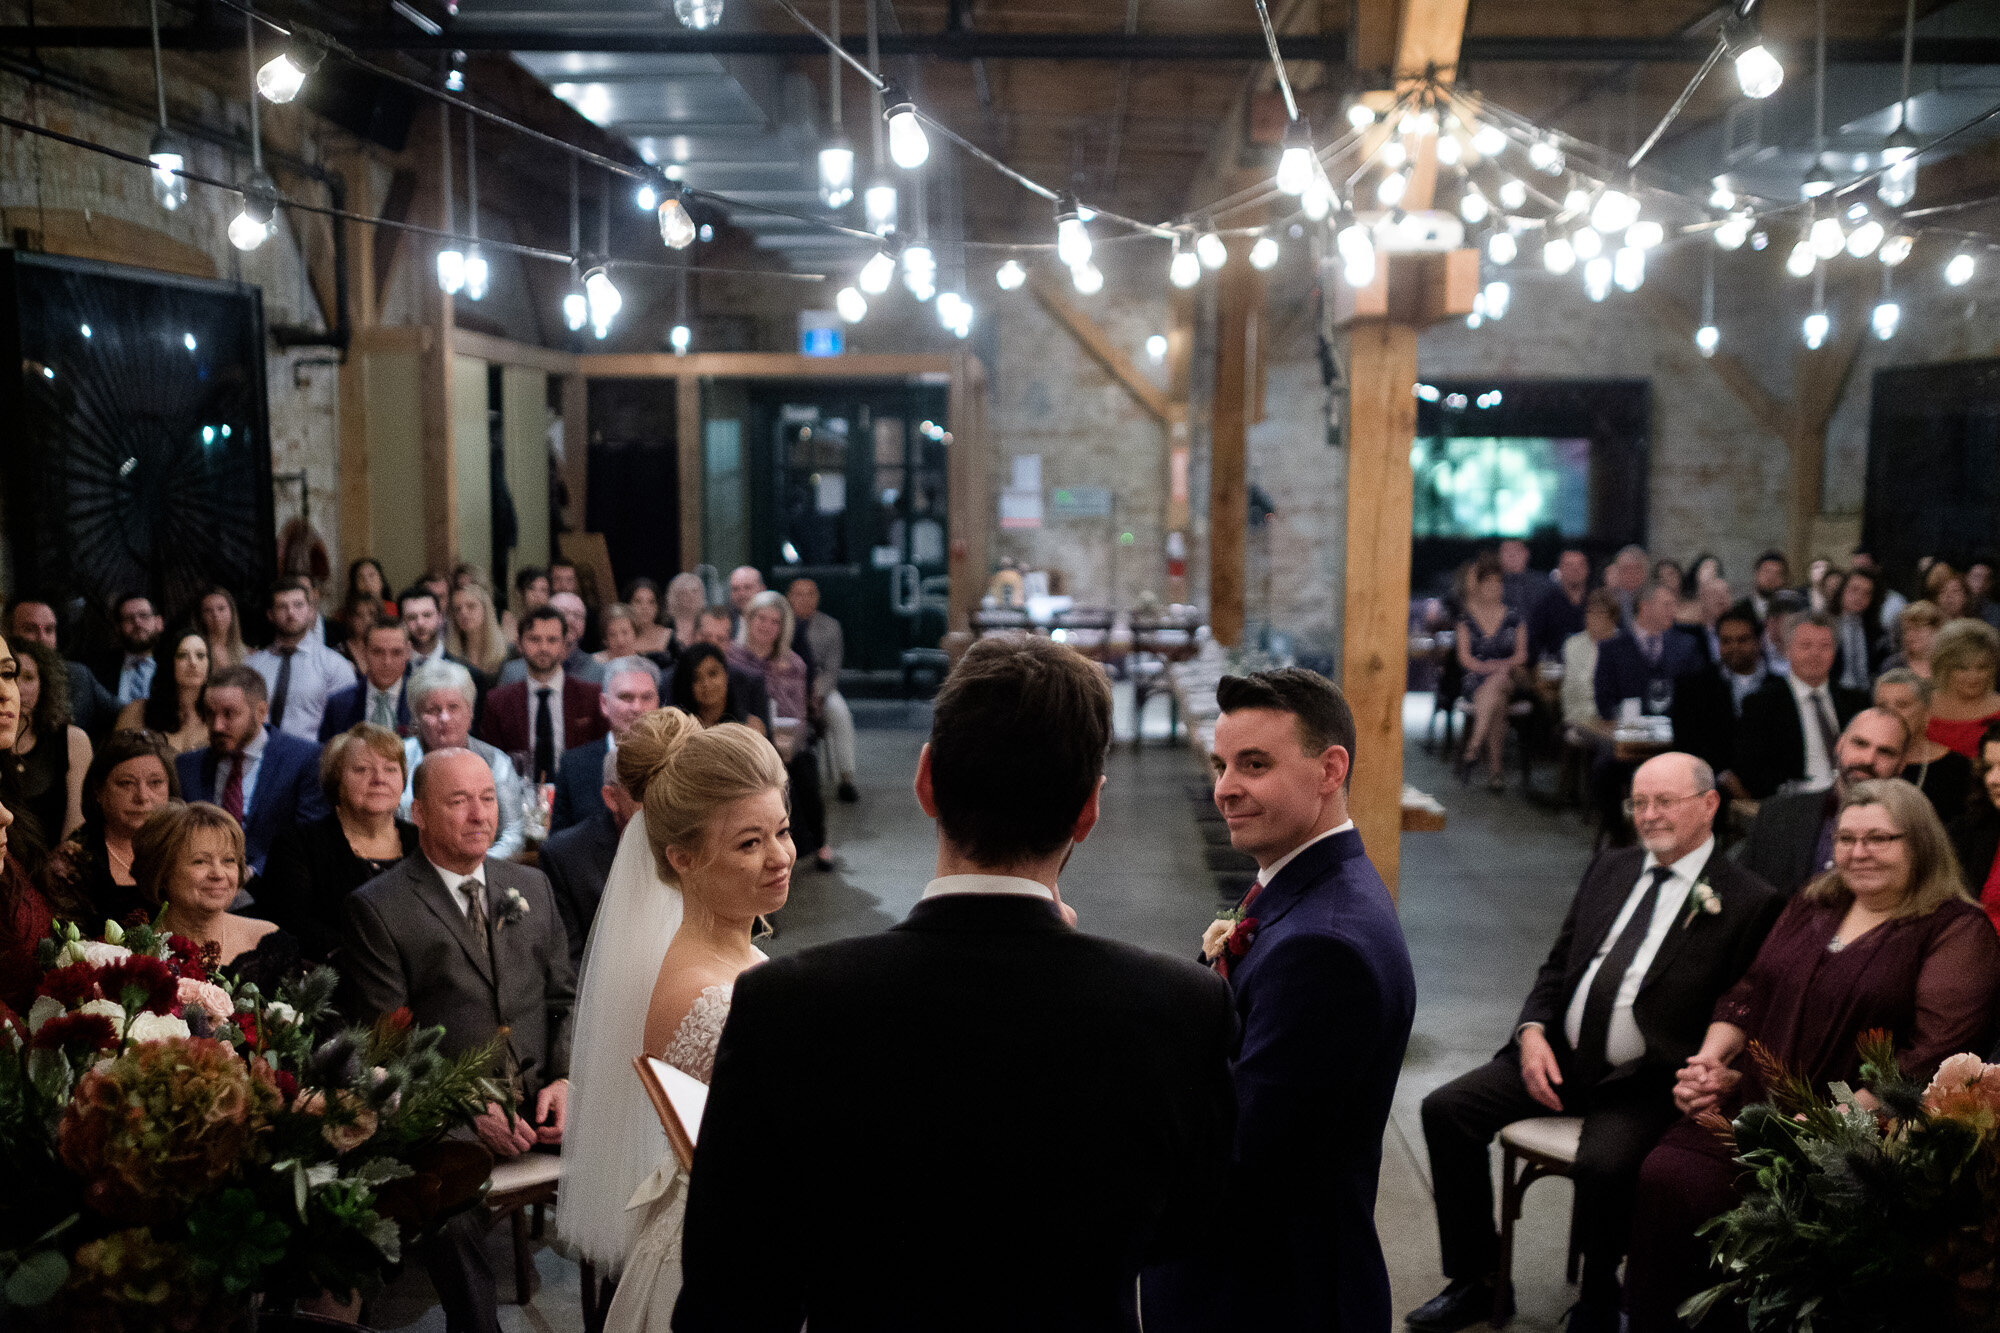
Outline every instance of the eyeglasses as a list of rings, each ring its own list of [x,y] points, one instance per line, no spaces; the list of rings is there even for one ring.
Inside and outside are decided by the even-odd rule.
[[[1837,851],[1851,852],[1858,847],[1865,847],[1872,852],[1879,851],[1904,838],[1905,834],[1898,832],[1871,831],[1864,834],[1837,833],[1832,840]]]
[[[1666,814],[1674,807],[1687,801],[1698,800],[1705,792],[1679,796],[1644,797],[1628,798],[1622,804],[1622,809],[1627,817],[1644,815],[1655,810],[1662,814]]]

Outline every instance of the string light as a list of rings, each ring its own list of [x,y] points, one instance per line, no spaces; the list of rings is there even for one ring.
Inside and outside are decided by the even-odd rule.
[[[1093,247],[1087,227],[1080,216],[1076,198],[1073,193],[1065,192],[1059,196],[1055,206],[1058,257],[1072,269],[1090,262]]]
[[[1377,155],[1382,164],[1393,169],[1403,167],[1408,161],[1408,150],[1400,140],[1390,140],[1382,146]]]
[[[1894,337],[1900,321],[1900,306],[1892,298],[1890,272],[1885,268],[1883,272],[1882,297],[1871,313],[1871,329],[1879,341],[1888,341]]]
[[[1591,225],[1601,233],[1610,234],[1622,232],[1637,219],[1640,207],[1637,201],[1629,195],[1617,189],[1607,189],[1598,198],[1591,212]]]
[[[1495,232],[1489,239],[1487,247],[1487,256],[1493,263],[1504,266],[1512,263],[1518,253],[1518,243],[1511,233],[1503,230]]]
[[[920,240],[907,246],[902,255],[905,286],[912,296],[921,303],[929,301],[936,292],[935,280],[936,266],[934,255],[926,242]]]
[[[660,201],[659,193],[651,182],[641,183],[635,192],[635,204],[641,212],[653,212],[658,208]]]
[[[466,171],[468,194],[468,228],[471,238],[465,261],[465,294],[470,301],[482,300],[488,289],[490,268],[479,246],[479,218],[476,131],[477,119],[466,117]]]
[[[234,247],[245,252],[257,249],[267,239],[275,212],[275,188],[269,176],[260,169],[253,176],[243,195],[242,208],[227,228],[228,239]]]
[[[1576,257],[1588,261],[1593,260],[1602,254],[1604,247],[1603,236],[1592,227],[1584,226],[1577,229],[1571,236],[1571,241]]]
[[[1446,166],[1456,166],[1460,163],[1462,155],[1460,143],[1455,136],[1447,134],[1440,137],[1436,147],[1436,156],[1439,163]]]
[[[1567,214],[1580,215],[1588,211],[1591,203],[1589,194],[1579,186],[1572,186],[1565,196],[1562,211]]]
[[[676,355],[686,355],[691,345],[691,330],[686,324],[676,324],[670,331],[669,338],[670,346]]]
[[[185,158],[177,139],[163,128],[153,136],[148,155],[153,168],[150,174],[153,195],[157,204],[168,212],[176,211],[187,199],[186,181],[179,173],[185,165]]]
[[[1645,253],[1643,249],[1629,245],[1618,248],[1613,257],[1613,276],[1616,286],[1629,293],[1635,291],[1643,284],[1645,273]]]
[[[684,250],[696,240],[697,228],[678,190],[667,195],[659,205],[657,217],[661,238],[669,249]]]
[[[869,295],[880,295],[887,291],[895,271],[895,261],[887,251],[879,251],[863,265],[857,277],[857,284],[861,291]]]
[[[1714,231],[1714,239],[1719,248],[1729,251],[1739,250],[1748,238],[1751,224],[1749,212],[1745,211],[1731,215],[1718,224]]]
[[[1346,117],[1350,125],[1357,130],[1364,129],[1374,124],[1376,117],[1372,109],[1359,100],[1350,103],[1346,111]]]
[[[1735,209],[1739,197],[1729,184],[1726,176],[1718,175],[1712,180],[1712,189],[1708,200],[1709,206],[1722,212],[1729,212]]]
[[[1877,180],[1877,196],[1884,204],[1894,208],[1900,208],[1908,204],[1915,194],[1918,162],[1913,147],[1893,161]],[[1886,149],[1884,155],[1886,159],[1890,150]]]
[[[1221,269],[1227,263],[1227,249],[1222,239],[1213,229],[1202,232],[1196,243],[1195,251],[1202,266],[1212,271]]]
[[[677,18],[684,26],[698,31],[705,30],[720,22],[723,12],[723,0],[674,0],[673,10]]]
[[[1955,287],[1965,286],[1974,275],[1976,270],[1976,259],[1970,251],[1961,250],[1948,261],[1943,272],[1946,282]]]
[[[1511,298],[1511,287],[1506,281],[1496,280],[1487,284],[1483,292],[1486,315],[1495,320],[1503,319]]]
[[[1482,155],[1489,158],[1497,157],[1503,152],[1508,142],[1506,134],[1498,127],[1490,123],[1483,123],[1475,130],[1471,142],[1474,149]]]
[[[888,126],[889,155],[896,165],[906,170],[916,170],[927,161],[930,151],[928,138],[920,122],[913,102],[900,86],[892,82],[883,86],[884,115]]]
[[[1568,273],[1574,268],[1577,258],[1573,244],[1567,237],[1557,236],[1545,241],[1542,254],[1544,268],[1553,274],[1560,276]]]
[[[1812,274],[1816,266],[1816,255],[1809,239],[1801,239],[1795,245],[1788,256],[1786,264],[1787,271],[1795,277],[1805,277]]]
[[[584,278],[584,291],[587,303],[588,319],[595,337],[601,341],[608,336],[611,324],[622,307],[622,296],[608,275],[606,268],[601,264],[587,271]]]
[[[1323,178],[1317,177],[1307,186],[1301,197],[1301,209],[1309,219],[1316,222],[1324,220],[1331,212],[1333,197],[1330,187]]]
[[[1085,296],[1096,295],[1102,288],[1105,282],[1102,273],[1092,264],[1086,263],[1072,269],[1072,280],[1076,291]]]
[[[1270,270],[1279,260],[1280,248],[1276,240],[1268,236],[1262,236],[1253,244],[1248,257],[1253,268],[1262,271]]]
[[[1510,210],[1518,210],[1526,205],[1528,194],[1526,183],[1516,178],[1510,177],[1502,182],[1498,190],[1498,195],[1501,205]]]
[[[817,157],[821,205],[830,210],[842,209],[853,197],[855,176],[855,150],[844,136],[837,136],[820,150]]]
[[[1176,233],[1173,243],[1173,250],[1169,270],[1169,279],[1174,287],[1185,290],[1198,284],[1202,270],[1202,265],[1194,250],[1186,244],[1182,233]]]
[[[1719,343],[1719,330],[1712,324],[1705,324],[1695,331],[1694,342],[1703,357],[1712,357]]]
[[[562,308],[565,324],[571,332],[581,331],[589,319],[588,299],[573,262],[571,269],[571,282],[570,289],[563,298]]]
[[[302,89],[308,75],[317,67],[324,54],[320,47],[301,41],[295,28],[293,39],[286,49],[257,69],[256,84],[258,92],[273,104],[285,104],[294,100]]]
[[[1816,309],[1805,317],[1802,326],[1803,339],[1808,349],[1817,350],[1823,345],[1830,330],[1830,319],[1825,311]]]
[[[1353,222],[1340,230],[1336,237],[1336,247],[1343,260],[1343,277],[1350,286],[1358,289],[1368,287],[1373,281],[1378,267],[1372,234],[1360,222]]]
[[[1395,171],[1385,176],[1377,186],[1376,195],[1377,201],[1386,207],[1393,208],[1400,204],[1407,190],[1408,178],[1403,172]]]
[[[1015,290],[1022,286],[1026,279],[1026,271],[1016,260],[1009,259],[998,267],[995,273],[996,284],[1003,290],[1010,291]]]
[[[1476,225],[1484,220],[1490,212],[1490,206],[1485,197],[1475,185],[1468,184],[1460,199],[1459,211],[1462,218],[1468,223]]]
[[[1168,349],[1168,339],[1162,334],[1153,334],[1148,337],[1145,344],[1145,349],[1150,360],[1156,364],[1163,361]]]
[[[1800,195],[1803,200],[1812,200],[1831,191],[1834,187],[1834,181],[1823,164],[1823,160],[1816,158],[1814,164],[1801,184]]]
[[[1767,99],[1781,86],[1784,76],[1783,66],[1764,45],[1753,21],[1744,25],[1743,29],[1728,45],[1741,91],[1752,99]]]
[[[1586,294],[1592,302],[1601,302],[1607,298],[1613,276],[1613,261],[1609,258],[1601,255],[1588,261],[1584,267],[1584,282]]]
[[[866,226],[878,236],[885,236],[896,230],[898,218],[898,200],[896,188],[886,182],[879,180],[864,192],[864,217]]]
[[[1560,175],[1565,168],[1566,163],[1564,154],[1552,141],[1537,138],[1529,147],[1528,154],[1531,165],[1546,174],[1553,176]]]
[[[1316,165],[1308,122],[1301,118],[1291,121],[1286,127],[1280,159],[1275,178],[1276,186],[1282,193],[1293,196],[1301,196],[1316,176]]]
[[[1839,219],[1832,217],[1821,217],[1814,221],[1808,233],[1810,245],[1815,256],[1821,259],[1831,259],[1845,248],[1846,238]]]
[[[1861,222],[1847,237],[1846,249],[1853,258],[1866,258],[1879,248],[1886,234],[1883,224],[1872,217]]]
[[[1641,218],[1626,229],[1625,244],[1643,250],[1655,248],[1662,244],[1665,238],[1664,228],[1659,222]]]
[[[464,293],[468,299],[475,302],[481,300],[488,290],[490,275],[490,266],[475,242],[468,249],[464,258]]]
[[[1904,262],[1913,250],[1914,242],[1910,235],[1901,233],[1889,235],[1883,242],[1877,252],[1877,258],[1883,265],[1893,268]]]

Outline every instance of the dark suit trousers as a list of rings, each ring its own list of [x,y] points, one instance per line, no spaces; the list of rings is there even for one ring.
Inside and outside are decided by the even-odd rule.
[[[445,1223],[434,1238],[420,1245],[419,1254],[445,1313],[447,1333],[499,1333],[495,1270],[485,1247],[492,1220],[484,1205],[476,1205]]]
[[[1498,1241],[1489,1146],[1502,1128],[1515,1120],[1556,1115],[1529,1095],[1521,1075],[1517,1056],[1511,1050],[1433,1091],[1422,1102],[1422,1122],[1431,1162],[1444,1274],[1451,1280],[1482,1278],[1498,1269]],[[1579,1095],[1564,1076],[1565,1114],[1582,1114],[1585,1120],[1573,1175],[1576,1201],[1576,1226],[1586,1262],[1583,1282],[1586,1299],[1614,1300],[1618,1293],[1616,1269],[1627,1248],[1639,1170],[1649,1151],[1679,1116],[1667,1089],[1655,1081],[1624,1079]]]

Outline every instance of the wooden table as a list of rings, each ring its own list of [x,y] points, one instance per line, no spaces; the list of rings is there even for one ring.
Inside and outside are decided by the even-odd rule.
[[[1639,763],[1673,750],[1672,740],[1655,740],[1617,737],[1615,725],[1598,718],[1590,723],[1590,729],[1607,745],[1611,747],[1614,758],[1620,762]]]

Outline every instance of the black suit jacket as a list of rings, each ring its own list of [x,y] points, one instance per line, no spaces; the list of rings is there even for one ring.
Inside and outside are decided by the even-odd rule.
[[[599,813],[609,814],[602,797],[604,760],[609,750],[608,733],[586,745],[566,748],[558,762],[551,826],[552,831],[561,831],[590,819]]]
[[[568,828],[552,834],[539,849],[538,866],[548,877],[558,910],[568,934],[570,958],[574,967],[580,968],[588,935],[617,850],[620,832],[611,813],[600,800],[596,812]]]
[[[677,1333],[793,1333],[808,1319],[814,1333],[934,1333],[943,1329],[1136,1330],[1135,1279],[1142,1265],[1207,1246],[1227,1178],[1233,1108],[1228,1062],[1235,1031],[1228,986],[1202,967],[1076,932],[1043,899],[954,894],[920,902],[905,922],[884,933],[812,948],[746,971],[736,983],[691,1175]]]
[[[1789,898],[1825,868],[1819,861],[1819,840],[1826,821],[1834,817],[1838,806],[1838,794],[1831,789],[1821,792],[1792,792],[1764,799],[1746,837],[1735,852],[1738,863]]]
[[[1677,682],[1671,713],[1675,749],[1703,758],[1717,774],[1734,771],[1738,723],[1732,687],[1721,666],[1711,662]]]
[[[254,914],[275,922],[298,938],[303,956],[314,963],[334,962],[340,940],[344,899],[374,877],[378,872],[352,850],[337,813],[280,834],[270,850],[263,876],[259,879]],[[395,823],[405,858],[419,850],[416,826],[399,819]]]
[[[1786,783],[1804,778],[1806,770],[1806,740],[1796,697],[1787,678],[1773,674],[1744,700],[1737,735],[1737,762],[1734,770],[1750,796],[1760,799],[1771,795]],[[1826,688],[1832,701],[1838,728],[1843,729],[1856,713],[1869,706],[1868,695],[1829,682]]]
[[[1630,627],[1600,644],[1593,686],[1600,717],[1616,720],[1623,699],[1634,698],[1646,699],[1648,683],[1657,680],[1672,682],[1700,668],[1704,658],[1691,635],[1674,626],[1662,635],[1662,649],[1658,662],[1649,661]]]
[[[94,744],[101,743],[113,727],[120,708],[113,693],[107,690],[90,668],[79,662],[69,660],[66,664],[70,688],[71,720],[91,737]]]
[[[1977,901],[1981,898],[1996,858],[2000,853],[2000,814],[1990,802],[1982,800],[1979,806],[1952,821],[1948,830],[1970,895]]]
[[[1783,907],[1784,899],[1764,880],[1728,860],[1718,849],[1712,850],[1703,875],[1722,906],[1718,914],[1680,912],[1651,962],[1634,1004],[1633,1018],[1646,1042],[1646,1055],[1636,1064],[1614,1071],[1605,1082],[1635,1077],[1669,1087],[1677,1070],[1702,1045],[1717,999],[1743,976]],[[1539,1023],[1566,1070],[1573,1056],[1565,1031],[1565,1018],[1579,985],[1641,876],[1647,853],[1640,846],[1602,852],[1587,868],[1569,912],[1515,1024]]]

